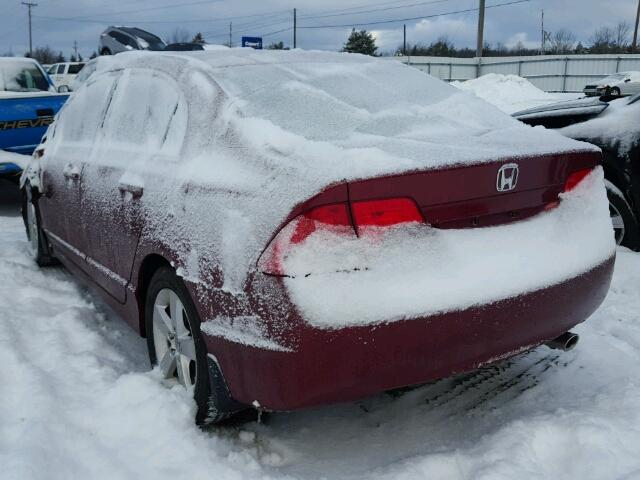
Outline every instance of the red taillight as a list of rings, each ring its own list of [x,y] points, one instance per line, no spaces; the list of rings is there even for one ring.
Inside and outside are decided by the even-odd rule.
[[[310,235],[319,230],[328,230],[338,234],[355,235],[349,216],[347,203],[340,203],[316,207],[296,217],[283,228],[271,242],[260,258],[258,266],[263,272],[276,275],[284,275],[283,262],[291,250],[292,246],[303,243]]]
[[[589,168],[587,169],[579,170],[570,174],[565,183],[563,190],[563,192],[568,192],[572,190],[586,177],[590,174],[593,169]]]
[[[351,224],[346,204],[336,204],[332,205],[328,205],[315,208],[305,213],[298,217],[296,227],[291,237],[291,242],[295,244],[300,243],[313,233],[321,224],[337,226],[349,226]]]
[[[391,198],[393,199],[353,202],[352,209],[355,224],[359,227],[370,226],[388,226],[410,222],[423,222],[424,220],[415,203],[411,200],[407,198]]]
[[[338,235],[355,236],[355,232],[350,217],[347,203],[338,203],[314,208],[298,216],[282,228],[263,253],[258,263],[260,270],[266,273],[278,275],[286,275],[283,264],[294,246],[302,243],[316,231],[328,231]],[[425,222],[414,201],[406,198],[394,198],[390,199],[354,202],[352,206],[353,222],[357,228],[372,226],[384,227],[409,222]]]

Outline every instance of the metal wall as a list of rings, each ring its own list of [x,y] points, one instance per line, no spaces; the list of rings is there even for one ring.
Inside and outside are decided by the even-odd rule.
[[[446,81],[462,81],[475,78],[488,73],[511,74],[518,75],[527,79],[540,89],[553,92],[579,92],[588,84],[608,74],[633,70],[640,71],[640,54],[622,54],[618,55],[559,55],[508,57],[484,57],[480,62],[475,58],[427,57],[420,56],[392,57]]]

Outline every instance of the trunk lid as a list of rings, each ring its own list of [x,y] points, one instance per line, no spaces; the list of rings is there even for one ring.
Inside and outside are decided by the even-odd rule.
[[[600,161],[600,154],[592,152],[576,152],[534,157],[512,158],[478,165],[464,166],[350,182],[348,186],[350,202],[387,198],[406,197],[414,200],[428,223],[437,228],[468,228],[502,224],[524,219],[555,205],[569,175],[575,171],[596,166]]]

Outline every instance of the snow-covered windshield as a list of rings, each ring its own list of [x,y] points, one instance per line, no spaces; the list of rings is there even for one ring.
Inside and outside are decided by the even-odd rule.
[[[0,63],[0,90],[15,92],[30,92],[49,91],[50,86],[42,71],[38,68],[36,64],[31,62],[18,61],[16,62],[6,62]]]
[[[626,74],[613,74],[602,79],[601,82],[615,82],[624,80],[626,78]]]

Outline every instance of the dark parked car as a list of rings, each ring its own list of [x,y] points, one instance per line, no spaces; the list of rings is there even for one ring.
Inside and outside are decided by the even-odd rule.
[[[198,43],[193,43],[183,42],[181,43],[174,43],[166,45],[165,51],[198,51],[205,50],[204,44]]]
[[[640,250],[640,151],[640,94],[632,97],[619,99],[610,97],[590,98],[558,103],[514,113],[514,117],[530,125],[540,125],[557,130],[564,135],[600,146],[603,152],[603,165],[612,221],[617,242],[634,250]]]
[[[246,49],[222,49],[210,52],[170,54],[128,53],[97,61],[95,69],[64,106],[22,177],[23,213],[31,250],[40,266],[57,260],[94,288],[147,340],[150,359],[163,375],[193,390],[199,424],[213,423],[246,406],[281,411],[349,400],[462,372],[547,344],[564,350],[573,346],[578,337],[567,332],[598,308],[609,288],[615,253],[598,150],[544,129],[531,129],[483,102],[408,66],[361,55],[297,51],[283,52]]]

